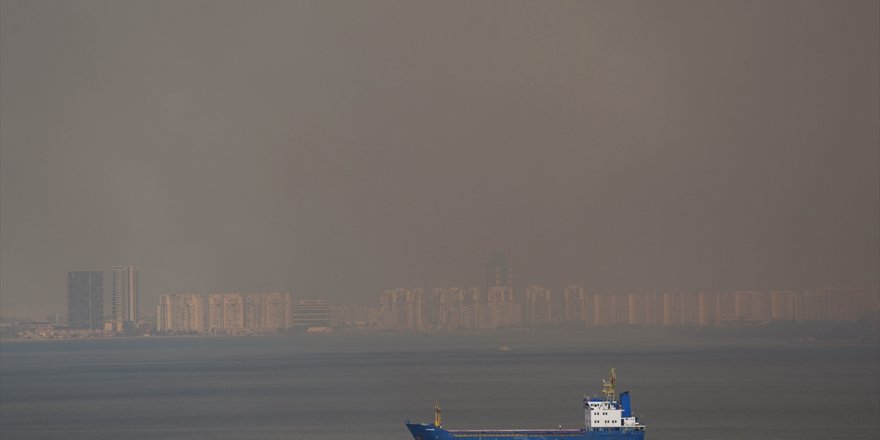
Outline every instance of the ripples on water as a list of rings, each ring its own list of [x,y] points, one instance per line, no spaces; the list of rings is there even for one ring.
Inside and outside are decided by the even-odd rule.
[[[582,426],[581,396],[598,392],[609,367],[617,367],[621,389],[631,389],[635,412],[647,423],[649,440],[872,439],[880,438],[880,391],[877,345],[830,345],[714,340],[679,340],[639,338],[638,342],[600,340],[589,336],[534,332],[469,335],[305,335],[290,337],[252,337],[154,338],[15,343],[0,344],[0,436],[3,440],[32,439],[98,440],[103,439],[249,439],[409,439],[402,420],[431,421],[434,400],[443,404],[445,425],[454,428],[537,428]]]

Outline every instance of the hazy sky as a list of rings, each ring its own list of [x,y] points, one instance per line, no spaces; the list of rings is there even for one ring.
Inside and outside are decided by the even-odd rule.
[[[386,288],[482,285],[483,261],[492,250],[507,250],[517,286],[540,284],[555,290],[572,281],[594,290],[705,290],[877,286],[880,268],[879,3],[875,1],[392,1],[2,1],[0,176],[0,297],[3,316],[66,312],[66,271],[104,269],[118,264],[141,267],[142,311],[148,315],[163,292],[279,291],[370,304]]]

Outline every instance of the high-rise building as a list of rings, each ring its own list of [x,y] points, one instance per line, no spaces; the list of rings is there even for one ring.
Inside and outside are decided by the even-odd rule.
[[[374,307],[362,305],[345,304],[347,305],[338,305],[330,306],[330,325],[334,327],[342,326],[349,327],[367,327],[370,323],[370,312]]]
[[[125,328],[133,328],[137,321],[139,316],[138,301],[138,271],[137,267],[131,266],[120,266],[112,268],[112,317],[114,321],[121,322]]]
[[[492,329],[519,326],[522,322],[522,310],[520,306],[514,299],[512,289],[508,287],[492,287],[487,293],[487,305],[486,328]]]
[[[486,320],[485,315],[487,311],[484,298],[485,296],[478,287],[470,287],[463,292],[462,301],[462,310],[461,317],[462,327],[466,329],[475,329],[482,328]]]
[[[383,327],[389,328],[413,330],[419,330],[423,329],[424,301],[426,295],[425,290],[421,288],[411,289],[413,290],[400,288],[398,289],[385,291],[381,296],[380,312],[382,316]]]
[[[290,326],[290,293],[274,292],[272,293],[250,293],[245,295],[244,300],[244,324],[246,328],[259,331],[285,329]]]
[[[826,313],[825,319],[836,321],[854,321],[874,315],[875,316],[879,308],[878,303],[879,298],[877,289],[827,288],[817,289],[817,294],[825,298],[828,309]]]
[[[512,276],[510,268],[508,264],[506,254],[503,252],[496,251],[491,253],[486,263],[486,290],[487,292],[494,287],[508,288],[512,288]]]
[[[702,326],[715,325],[717,322],[715,314],[716,312],[717,296],[719,295],[702,292],[698,294],[698,300],[699,308],[698,312],[697,323]]]
[[[294,327],[304,328],[309,327],[325,327],[330,325],[330,308],[329,304],[326,300],[314,299],[302,299],[292,301],[291,306],[291,325]]]
[[[95,330],[103,329],[103,271],[73,271],[68,273],[68,321],[71,328]]]
[[[569,285],[564,290],[563,315],[564,321],[584,321],[586,309],[584,288],[576,285]]]
[[[213,333],[240,333],[244,328],[244,303],[242,295],[237,293],[213,293],[208,295],[208,313],[207,311],[208,330]]]
[[[552,322],[552,304],[551,291],[543,287],[534,285],[528,287],[525,292],[525,302],[524,306],[525,314],[525,325],[531,325],[548,324]]]
[[[184,333],[199,332],[204,330],[204,303],[200,294],[167,294],[161,296],[157,310],[157,331],[162,332],[179,332]]]

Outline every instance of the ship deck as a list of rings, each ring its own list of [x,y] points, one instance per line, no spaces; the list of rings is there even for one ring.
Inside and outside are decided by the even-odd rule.
[[[580,429],[514,429],[512,430],[447,430],[448,432],[458,436],[486,436],[499,437],[544,436],[578,436],[584,434],[584,430]]]

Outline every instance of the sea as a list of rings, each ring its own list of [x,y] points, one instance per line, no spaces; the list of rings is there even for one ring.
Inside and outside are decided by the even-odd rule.
[[[442,407],[444,428],[457,429],[583,427],[583,394],[597,395],[610,369],[616,368],[618,391],[630,390],[634,411],[647,426],[648,440],[880,439],[880,347],[875,343],[748,339],[512,331],[437,335],[389,333],[232,337],[145,337],[0,343],[0,436],[3,440],[32,439],[96,440],[225,440],[293,439],[338,440],[410,440],[403,420],[432,422],[435,402]]]

